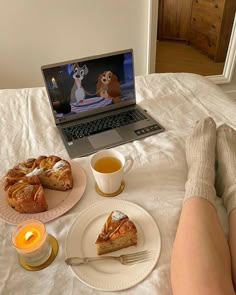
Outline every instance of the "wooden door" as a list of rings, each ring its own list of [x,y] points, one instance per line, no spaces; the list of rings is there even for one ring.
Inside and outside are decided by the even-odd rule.
[[[192,0],[159,0],[159,4],[158,27],[158,33],[157,40],[179,40],[186,41],[188,38],[188,32],[191,12],[191,8]]]

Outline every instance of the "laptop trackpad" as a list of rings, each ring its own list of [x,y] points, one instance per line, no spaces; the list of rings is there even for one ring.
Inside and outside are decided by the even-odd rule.
[[[122,137],[120,136],[116,130],[108,130],[110,131],[105,131],[105,132],[94,135],[88,137],[89,142],[92,144],[93,148],[97,149],[102,147],[114,144],[118,142],[122,141]]]

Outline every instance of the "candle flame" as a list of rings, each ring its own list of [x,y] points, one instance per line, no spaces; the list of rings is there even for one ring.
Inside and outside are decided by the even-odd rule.
[[[26,232],[25,237],[25,238],[27,241],[31,238],[32,238],[34,234],[33,233],[32,231],[28,231],[30,232]]]

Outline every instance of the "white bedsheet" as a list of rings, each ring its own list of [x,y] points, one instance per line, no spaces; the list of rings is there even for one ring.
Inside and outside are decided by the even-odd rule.
[[[155,295],[172,295],[170,283],[170,260],[173,243],[180,214],[187,172],[185,157],[185,140],[195,122],[203,117],[210,116],[215,120],[218,126],[224,122],[236,129],[236,102],[225,95],[220,88],[199,75],[179,73],[180,74],[156,74],[136,77],[137,102],[144,108],[166,128],[165,132],[142,140],[115,147],[114,149],[133,157],[135,161],[133,169],[126,176],[126,186],[124,191],[115,198],[133,202],[141,206],[151,214],[157,223],[161,233],[162,245],[160,257],[156,266],[150,275],[146,279],[136,286],[118,293],[128,295],[150,294]],[[0,294],[4,295],[19,294],[65,294],[70,295],[81,294],[104,294],[104,292],[93,289],[85,285],[76,278],[64,261],[65,238],[70,226],[79,214],[91,204],[105,199],[94,191],[94,181],[88,165],[88,157],[72,160],[78,162],[84,170],[87,176],[87,188],[81,200],[66,214],[46,224],[47,230],[56,237],[59,243],[59,252],[54,262],[46,269],[36,272],[30,272],[25,270],[18,264],[16,254],[11,244],[11,233],[15,227],[0,220]],[[4,175],[8,168],[25,159],[42,155],[55,154],[68,159],[68,155],[56,129],[44,88],[13,90],[0,90],[0,122],[1,154],[0,177]],[[221,199],[218,199],[217,207],[224,230],[227,234],[227,218]],[[115,294],[113,291],[105,294]]]

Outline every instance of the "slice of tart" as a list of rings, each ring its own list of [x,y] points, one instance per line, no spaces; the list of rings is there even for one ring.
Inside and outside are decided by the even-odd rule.
[[[102,230],[98,236],[96,241],[97,253],[99,255],[111,252],[131,246],[137,244],[137,231],[136,227],[132,221],[131,221],[127,215],[120,211],[116,210],[111,212],[106,221],[102,229]]]

